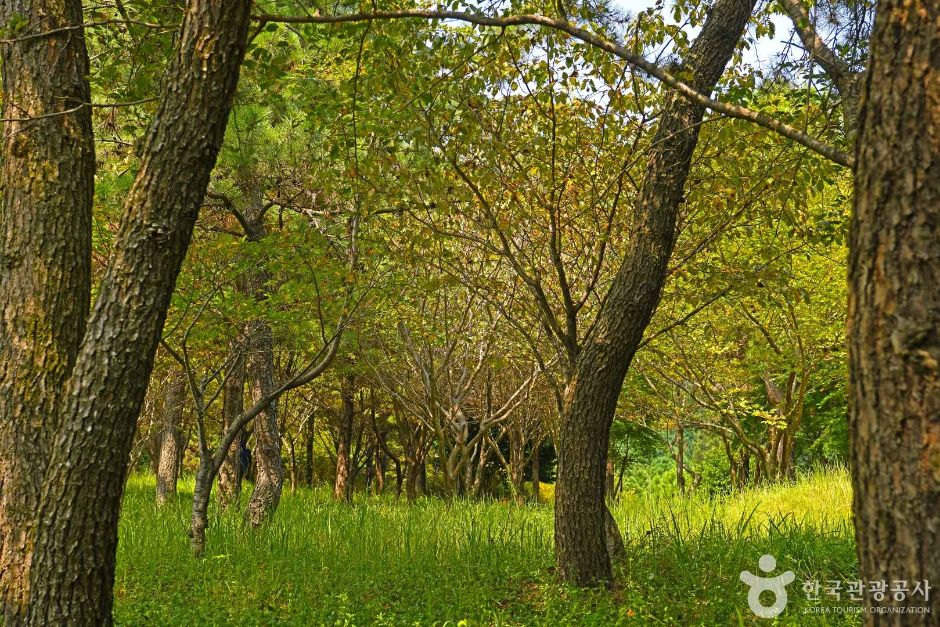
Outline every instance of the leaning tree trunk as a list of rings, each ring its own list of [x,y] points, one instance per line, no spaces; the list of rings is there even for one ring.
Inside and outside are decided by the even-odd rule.
[[[102,625],[111,623],[118,515],[137,414],[142,403],[170,299],[223,137],[246,45],[251,6],[250,0],[189,0],[175,52],[168,65],[157,110],[143,143],[138,171],[125,202],[123,216],[75,364],[67,385],[68,390],[42,490],[38,529],[30,576],[29,622],[36,625]],[[51,60],[49,38],[40,43],[42,59]]]
[[[244,393],[245,371],[244,358],[241,345],[233,345],[232,351],[235,355],[235,362],[228,377],[224,382],[222,412],[222,434],[227,433],[231,426],[244,411]],[[218,479],[219,487],[219,505],[223,510],[233,506],[238,509],[241,492],[242,472],[240,455],[242,441],[240,433],[231,447],[228,448],[224,461],[220,467]]]
[[[2,139],[0,143],[0,604],[8,626],[24,621],[29,592],[29,566],[35,541],[36,519],[49,444],[57,427],[65,385],[75,361],[84,331],[90,296],[91,214],[95,165],[91,110],[81,104],[90,101],[88,60],[82,27],[82,6],[79,0],[3,0],[0,4],[0,29],[11,37],[53,31],[49,36],[3,42],[0,51],[2,59]],[[18,30],[10,32],[13,20],[22,22]]]
[[[174,371],[171,375],[167,386],[166,395],[161,418],[161,426],[159,452],[159,460],[157,465],[156,486],[156,505],[163,506],[169,498],[176,496],[179,465],[181,437],[180,429],[186,395],[186,380],[182,371]]]
[[[341,392],[342,407],[340,415],[339,432],[336,455],[336,469],[333,495],[335,499],[350,501],[352,492],[350,484],[351,464],[351,453],[353,430],[353,423],[355,411],[354,404],[354,377],[348,375],[343,382]]]
[[[700,106],[672,95],[661,115],[657,133],[648,157],[648,168],[619,269],[604,302],[596,324],[575,364],[575,374],[566,392],[566,405],[559,432],[559,458],[555,516],[556,559],[562,578],[578,585],[590,585],[611,580],[611,561],[608,551],[608,526],[613,520],[605,505],[604,482],[610,428],[626,372],[660,296],[675,238],[675,223],[704,111]],[[723,72],[746,25],[756,0],[717,0],[685,60],[683,72],[698,91],[710,94]]]
[[[255,484],[248,506],[247,517],[250,524],[257,528],[278,506],[282,492],[284,472],[281,454],[282,445],[277,416],[277,403],[273,400],[267,407],[254,421],[254,435],[255,439],[254,460],[256,465]],[[271,328],[265,322],[257,321],[250,325],[249,336],[250,347],[246,367],[246,374],[251,382],[252,396],[255,403],[274,391],[273,368],[273,340]]]
[[[855,211],[851,228],[849,323],[850,399],[849,415],[853,474],[855,526],[861,578],[872,581],[940,582],[940,347],[940,82],[940,36],[935,2],[887,0],[880,3],[871,42],[871,54],[858,131],[855,183]],[[926,606],[931,613],[894,614],[866,613],[870,625],[935,625],[940,613],[940,596],[932,591],[928,600],[914,594],[899,602],[888,594],[879,606]]]

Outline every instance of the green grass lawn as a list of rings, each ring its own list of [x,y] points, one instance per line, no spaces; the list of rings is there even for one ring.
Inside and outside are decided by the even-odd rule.
[[[843,613],[852,602],[834,600],[808,601],[802,589],[803,580],[855,580],[856,566],[850,514],[851,488],[845,471],[806,475],[795,485],[765,487],[722,499],[625,496],[614,510],[627,539],[629,561],[620,568],[614,591],[572,589],[556,583],[553,571],[551,505],[520,507],[501,502],[423,500],[412,506],[387,497],[357,500],[354,506],[333,503],[325,490],[286,492],[275,518],[261,530],[246,529],[237,514],[212,519],[205,558],[193,559],[188,550],[186,531],[191,484],[181,486],[180,500],[159,511],[153,506],[153,477],[133,476],[128,484],[120,530],[115,617],[119,624],[192,625],[519,625],[542,624],[616,625],[859,624],[858,616]],[[744,568],[759,575],[758,558],[768,552],[777,558],[777,571],[793,570],[797,580],[789,586],[788,609],[775,620],[757,619],[749,610],[739,574]]]

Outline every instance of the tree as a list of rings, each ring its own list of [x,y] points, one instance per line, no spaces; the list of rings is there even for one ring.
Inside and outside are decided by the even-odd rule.
[[[90,104],[79,1],[49,5],[5,3],[2,15],[4,27],[26,27],[28,35],[4,50],[11,62],[4,64],[5,77],[3,106],[9,115],[20,84],[29,99],[13,106],[22,121],[6,123],[38,127],[39,133],[6,133],[3,178],[5,217],[14,206],[19,221],[3,220],[4,242],[22,227],[43,237],[32,267],[61,268],[65,258],[78,279],[54,275],[13,286],[4,272],[4,297],[37,304],[48,297],[61,308],[62,318],[46,319],[50,304],[36,312],[41,318],[76,335],[67,341],[36,341],[34,359],[66,364],[35,398],[18,383],[18,374],[4,373],[2,385],[10,390],[11,410],[4,406],[2,421],[21,435],[28,430],[17,419],[18,407],[44,410],[37,451],[49,464],[19,462],[3,470],[3,484],[28,486],[35,507],[24,528],[35,532],[35,544],[13,547],[8,561],[19,580],[5,596],[5,618],[8,625],[61,623],[104,624],[110,622],[118,512],[130,447],[169,300],[222,139],[247,39],[250,2],[221,3],[193,0],[187,6],[177,46],[164,80],[160,105],[141,148],[141,163],[125,204],[125,214],[92,311],[85,315],[90,289],[84,271],[90,264],[91,136],[88,126]],[[3,346],[22,346],[22,330],[10,323],[0,335]],[[16,259],[22,252],[4,243],[4,259]],[[60,162],[62,175],[46,176],[46,167]],[[9,322],[19,325],[33,316],[24,310]],[[50,44],[58,60],[51,71],[47,64]],[[28,600],[22,576],[30,563]],[[44,206],[49,199],[57,199],[55,208]],[[59,219],[71,228],[57,228]]]
[[[157,505],[163,505],[171,495],[175,497],[176,493],[182,442],[181,428],[186,392],[186,380],[183,373],[175,368],[171,373],[167,383],[164,403],[162,411],[161,428],[159,434],[159,460],[157,466],[157,472],[156,499]]]
[[[940,581],[940,508],[940,358],[940,168],[940,145],[936,139],[940,120],[940,64],[936,6],[928,2],[880,1],[871,41],[871,58],[863,92],[857,141],[854,212],[850,236],[849,359],[850,377],[849,414],[856,536],[862,579],[871,580]],[[927,605],[930,614],[868,614],[869,624],[935,624],[940,605],[937,594],[928,599],[884,600],[887,605]]]
[[[0,174],[0,330],[0,587],[3,609],[9,626],[23,622],[29,595],[29,566],[33,550],[42,481],[66,388],[84,334],[91,289],[91,217],[95,164],[88,79],[89,65],[81,24],[83,19],[80,0],[61,2],[23,2],[10,0],[0,3],[0,21],[16,40],[2,45],[3,109],[2,170]],[[46,30],[63,29],[55,35],[41,36]]]
[[[608,516],[604,490],[609,432],[623,380],[657,303],[663,285],[675,238],[676,219],[704,111],[702,107],[673,95],[661,116],[640,197],[636,201],[621,265],[609,289],[592,334],[586,339],[565,397],[566,408],[560,424],[558,483],[556,490],[555,527],[556,560],[562,577],[580,585],[611,581],[611,563],[605,533]],[[755,5],[751,0],[718,0],[685,58],[683,70],[692,77],[691,83],[698,92],[711,93],[729,61]]]

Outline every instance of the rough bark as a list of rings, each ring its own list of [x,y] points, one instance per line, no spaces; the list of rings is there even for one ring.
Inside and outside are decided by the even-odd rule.
[[[222,421],[222,431],[223,437],[244,410],[244,387],[245,381],[244,358],[241,347],[236,345],[232,349],[236,357],[231,371],[225,382],[223,390]],[[242,471],[240,455],[241,451],[241,438],[237,437],[234,444],[228,448],[227,453],[219,470],[219,505],[223,510],[232,507],[238,508],[241,494]]]
[[[255,444],[254,459],[256,466],[255,483],[249,503],[247,515],[250,525],[257,526],[275,511],[279,503],[283,485],[282,439],[279,427],[276,402],[272,402],[254,421]],[[270,394],[273,389],[274,353],[274,343],[271,327],[264,320],[253,320],[247,326],[246,333],[249,349],[246,370],[254,401]],[[250,202],[244,213],[242,222],[247,240],[254,242],[262,240],[268,233],[264,220],[266,211],[259,182],[252,180],[242,180],[239,185]],[[269,273],[262,267],[250,273],[240,287],[259,301],[266,299],[266,285],[269,279]]]
[[[0,48],[2,59],[2,138],[0,142],[0,324],[0,603],[8,626],[24,621],[29,591],[29,569],[35,542],[36,517],[50,439],[56,430],[66,382],[76,358],[84,330],[90,296],[91,213],[95,164],[90,108],[80,105],[89,102],[88,67],[80,0],[3,0],[0,4],[0,26],[8,38],[68,28],[53,35],[4,43]],[[13,17],[26,20],[16,32],[6,30]]]
[[[350,501],[352,494],[350,480],[352,462],[351,453],[353,430],[353,422],[355,413],[354,400],[354,377],[348,375],[343,382],[341,392],[342,407],[340,417],[336,456],[336,469],[333,495],[335,499]]]
[[[850,238],[849,352],[850,378],[849,417],[853,474],[855,526],[861,578],[868,580],[940,581],[940,364],[940,138],[940,38],[938,9],[934,2],[887,0],[880,2],[871,41],[871,53],[858,129],[855,205]],[[879,606],[927,606],[930,614],[866,614],[869,625],[935,625],[940,611],[940,596],[931,591],[929,600],[911,595],[899,603],[889,594]]]
[[[37,539],[30,579],[29,623],[34,624],[110,624],[118,515],[133,433],[171,295],[223,136],[246,44],[250,1],[191,0],[186,8],[175,55],[170,61],[156,114],[143,143],[140,167],[125,202],[123,217],[79,353],[67,385],[68,392],[43,485]]]
[[[664,109],[649,156],[647,172],[624,249],[622,263],[612,283],[594,329],[578,357],[573,376],[566,392],[565,407],[559,430],[559,462],[555,516],[556,559],[561,577],[580,586],[611,581],[611,566],[605,534],[609,514],[604,499],[604,482],[610,426],[626,372],[659,299],[674,241],[676,219],[704,111],[702,107],[673,95]],[[710,93],[724,70],[751,14],[756,0],[719,0],[712,8],[680,71],[689,75],[690,84],[703,93]]]
[[[254,458],[256,466],[255,483],[247,510],[248,521],[255,528],[276,510],[280,500],[283,484],[284,472],[281,454],[282,443],[277,416],[277,402],[272,400],[254,420],[254,435],[255,439]],[[250,347],[246,365],[246,374],[251,383],[252,397],[255,403],[274,392],[273,367],[273,338],[270,326],[262,321],[255,321],[249,328]]]
[[[161,425],[159,455],[156,478],[156,502],[158,506],[164,505],[169,498],[176,496],[181,444],[181,428],[184,405],[187,391],[185,377],[181,371],[175,371],[171,376],[167,386],[166,395],[161,417]]]

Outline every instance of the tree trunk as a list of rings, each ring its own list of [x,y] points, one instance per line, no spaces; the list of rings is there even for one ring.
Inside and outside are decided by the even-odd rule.
[[[165,504],[169,497],[176,497],[179,466],[181,435],[180,428],[186,396],[186,380],[183,371],[174,371],[168,383],[162,414],[159,456],[156,479],[156,503],[159,507]]]
[[[351,466],[352,462],[351,453],[353,430],[353,424],[355,413],[354,399],[355,391],[355,380],[353,376],[346,376],[343,382],[341,391],[342,409],[340,414],[339,433],[336,458],[336,469],[333,495],[335,499],[351,501],[352,493],[350,482]]]
[[[426,460],[422,458],[418,464],[418,470],[416,492],[421,495],[427,495],[427,467]]]
[[[407,500],[410,502],[414,502],[419,495],[420,491],[419,480],[420,482],[420,468],[419,463],[415,460],[409,459],[407,469],[406,494]]]
[[[384,492],[385,484],[385,469],[386,463],[385,458],[378,446],[374,447],[374,478],[376,487],[375,492],[377,494],[381,494]]]
[[[35,541],[36,519],[50,442],[58,426],[66,382],[73,367],[84,332],[90,294],[91,216],[95,163],[91,108],[79,106],[90,100],[88,59],[82,27],[82,3],[78,0],[3,0],[0,4],[0,27],[7,34],[14,19],[24,21],[18,34],[60,30],[56,35],[2,43],[2,119],[0,154],[0,604],[8,626],[18,625],[25,617],[29,591],[29,566]]]
[[[204,554],[205,546],[205,534],[208,524],[207,512],[211,493],[212,481],[212,461],[210,456],[203,456],[200,460],[200,464],[195,479],[190,529],[189,533],[191,546],[194,555],[200,557]]]
[[[314,474],[313,469],[314,444],[313,429],[313,416],[308,419],[305,429],[305,453],[306,457],[305,474],[305,482],[308,487],[313,487]]]
[[[288,441],[288,457],[290,465],[290,488],[291,494],[295,494],[298,481],[298,472],[294,439],[290,438]]]
[[[531,455],[531,466],[530,470],[533,495],[533,502],[538,503],[540,499],[540,451],[541,443],[536,441],[533,444]]]
[[[254,438],[255,485],[248,505],[247,518],[251,527],[257,527],[277,509],[280,500],[283,484],[284,472],[281,454],[282,444],[277,415],[277,402],[273,401],[254,419]],[[253,402],[257,402],[274,391],[273,368],[273,340],[271,328],[264,321],[255,321],[249,325],[249,353],[246,363],[246,375],[251,384]]]
[[[642,191],[637,201],[622,261],[590,335],[578,357],[572,380],[566,391],[565,410],[559,429],[559,460],[555,515],[556,560],[561,578],[581,586],[611,581],[611,568],[605,533],[609,513],[604,500],[604,480],[610,427],[625,375],[660,296],[674,243],[676,219],[704,111],[701,107],[672,95],[664,109],[648,159],[648,168]],[[719,0],[712,8],[703,28],[691,47],[683,69],[694,89],[710,94],[729,61],[753,9],[756,0]]]
[[[936,136],[940,125],[940,41],[935,2],[887,0],[880,2],[871,41],[871,53],[858,133],[854,215],[851,228],[849,323],[850,400],[849,415],[853,474],[855,526],[861,579],[899,581],[940,582],[940,318],[940,145]],[[869,625],[935,625],[940,611],[940,596],[931,592],[928,600],[914,594],[899,602],[889,595],[878,606],[926,606],[930,613],[894,614],[867,613]]]
[[[186,10],[175,53],[168,66],[157,111],[143,144],[138,172],[125,201],[123,216],[76,361],[67,385],[68,394],[43,485],[36,542],[30,577],[29,621],[33,624],[110,624],[118,514],[132,440],[170,298],[223,136],[247,39],[250,10],[249,0],[226,1],[191,0]],[[50,59],[50,39],[44,37],[37,45],[44,59]]]
[[[676,467],[677,487],[681,495],[685,493],[686,486],[684,474],[684,451],[685,447],[684,436],[684,431],[681,425],[678,425],[676,432]]]
[[[223,393],[222,418],[222,434],[225,434],[244,409],[245,362],[242,347],[236,344],[231,347],[235,357],[235,362],[229,375],[224,384]],[[219,504],[221,509],[225,510],[233,506],[238,509],[240,502],[242,472],[240,455],[242,442],[240,434],[229,448],[219,471]]]

